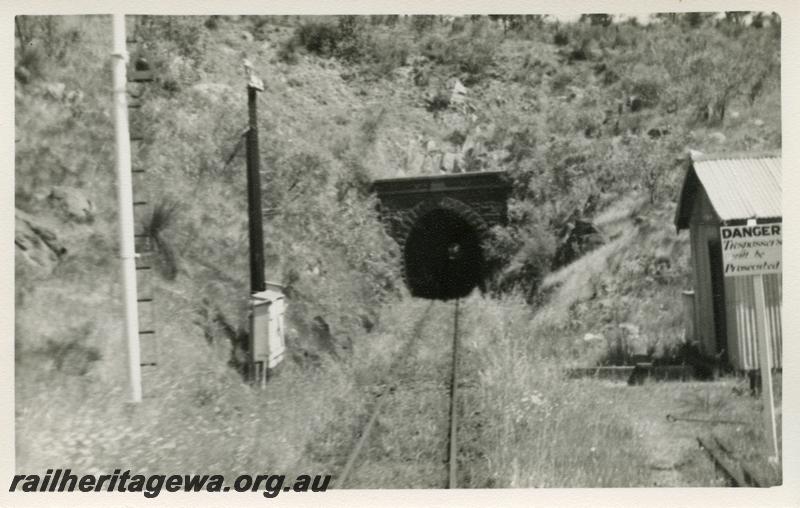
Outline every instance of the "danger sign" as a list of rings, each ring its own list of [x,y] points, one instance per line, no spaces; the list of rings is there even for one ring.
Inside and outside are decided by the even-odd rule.
[[[721,233],[723,264],[723,272],[725,276],[742,276],[781,273],[781,253],[782,249],[781,224],[762,224],[758,225],[736,226],[721,226]]]

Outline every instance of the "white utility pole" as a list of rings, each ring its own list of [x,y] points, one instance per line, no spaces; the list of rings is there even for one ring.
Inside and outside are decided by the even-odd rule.
[[[120,231],[120,251],[125,313],[125,333],[127,341],[127,350],[129,378],[131,387],[131,401],[135,403],[141,402],[142,398],[140,352],[136,272],[136,255],[135,251],[131,153],[128,121],[127,94],[126,88],[127,80],[126,68],[128,59],[126,44],[125,16],[121,14],[113,14],[113,84],[116,161]]]
[[[771,333],[766,317],[767,313],[763,279],[763,275],[759,274],[753,277],[755,300],[756,329],[758,342],[759,366],[761,377],[764,430],[767,446],[768,457],[771,462],[777,463],[780,455],[777,436],[773,389],[771,359],[772,354],[770,341]]]

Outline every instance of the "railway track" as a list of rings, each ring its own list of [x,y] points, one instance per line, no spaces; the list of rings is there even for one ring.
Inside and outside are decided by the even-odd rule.
[[[713,436],[710,438],[697,437],[698,446],[705,451],[709,458],[714,464],[716,469],[725,480],[727,485],[731,487],[760,487],[767,486],[766,482],[758,476],[736,458],[730,448],[721,442],[719,438]]]
[[[376,396],[368,417],[355,442],[340,473],[335,480],[336,487],[343,488],[365,485],[373,486],[369,479],[385,466],[378,463],[380,452],[388,451],[394,461],[390,467],[400,470],[417,467],[422,471],[427,471],[424,485],[413,485],[419,488],[458,488],[458,431],[460,374],[459,369],[459,327],[460,301],[456,299],[452,307],[452,321],[431,318],[433,306],[443,304],[432,301],[415,324],[401,351],[388,370],[383,387]],[[403,428],[389,427],[381,422],[382,415],[390,411],[397,411],[402,405],[398,399],[411,400],[428,400],[435,411],[419,410],[420,425],[415,428]],[[444,338],[449,338],[449,369],[432,368],[438,375],[426,377],[419,365],[424,359],[420,358],[420,342],[428,338],[428,344],[442,344]],[[405,441],[404,434],[418,441],[422,433],[427,443],[439,445],[423,447],[408,446],[408,450],[383,449],[380,444],[382,439],[392,442]],[[412,382],[402,382],[400,372],[411,371]],[[430,357],[439,356],[439,361],[448,357],[441,351],[433,351]],[[368,458],[370,445],[375,448],[372,461]],[[420,448],[424,449],[428,457],[420,457]],[[433,413],[445,408],[440,417]],[[443,331],[436,330],[436,326],[447,328]],[[409,453],[416,448],[415,457]]]

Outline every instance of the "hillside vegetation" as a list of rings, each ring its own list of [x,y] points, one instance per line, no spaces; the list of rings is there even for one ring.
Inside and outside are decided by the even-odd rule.
[[[355,430],[370,395],[363,390],[386,365],[421,308],[403,286],[398,248],[381,227],[370,185],[375,178],[451,172],[508,170],[514,184],[507,227],[495,227],[485,249],[496,269],[486,295],[470,297],[474,325],[475,373],[483,389],[484,430],[477,434],[473,486],[513,486],[632,485],[648,481],[632,471],[624,482],[592,472],[566,482],[562,463],[534,475],[531,463],[499,455],[490,458],[518,469],[497,473],[485,459],[509,435],[491,431],[510,428],[521,441],[530,437],[506,408],[545,411],[540,403],[519,402],[534,385],[548,402],[580,395],[558,387],[558,370],[532,373],[496,351],[525,350],[518,357],[556,370],[571,364],[625,363],[636,350],[648,350],[666,358],[679,354],[682,331],[680,290],[689,288],[688,237],[675,234],[672,219],[689,149],[714,153],[780,149],[780,18],[775,14],[656,15],[647,22],[594,14],[571,24],[540,16],[137,17],[128,23],[156,77],[142,88],[141,107],[131,122],[145,136],[133,152],[135,166],[148,169],[135,188],[154,205],[138,222],[154,248],[157,339],[142,355],[158,358],[159,366],[144,372],[145,403],[135,410],[127,406],[118,247],[110,74],[111,22],[108,17],[17,17],[15,54],[16,160],[16,399],[18,468],[30,470],[68,463],[78,468],[232,472],[272,470],[329,472],[337,465],[318,451],[341,446],[336,436]],[[243,134],[248,122],[243,60],[247,59],[266,85],[258,100],[268,279],[284,283],[289,303],[288,360],[264,392],[249,388],[240,376],[248,288],[247,215]],[[628,425],[599,411],[593,418],[610,435]],[[537,434],[537,447],[570,440]],[[571,422],[581,412],[555,412]]]

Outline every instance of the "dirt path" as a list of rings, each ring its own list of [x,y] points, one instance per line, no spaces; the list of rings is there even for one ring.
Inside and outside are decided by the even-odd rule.
[[[619,406],[619,412],[630,416],[636,434],[649,454],[648,466],[652,475],[652,486],[663,487],[719,486],[725,485],[695,439],[710,432],[709,424],[683,421],[671,422],[666,419],[667,414],[677,415],[688,414],[694,417],[704,418],[702,403],[730,389],[725,382],[664,382],[632,387],[609,383],[609,389],[628,391],[624,397],[617,398],[623,403]]]

